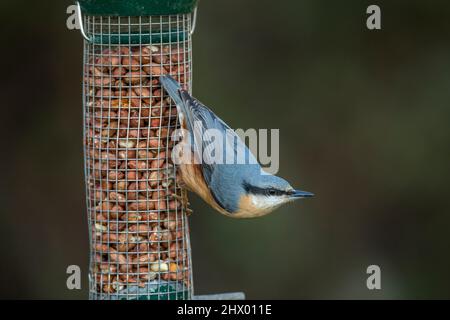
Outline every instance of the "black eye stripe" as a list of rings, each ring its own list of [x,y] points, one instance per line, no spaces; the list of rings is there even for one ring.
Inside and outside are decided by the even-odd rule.
[[[279,196],[284,194],[285,192],[282,191],[277,189],[271,188],[273,189],[267,189],[266,191],[268,195],[275,196]]]
[[[247,193],[250,193],[256,195],[275,196],[280,196],[286,194],[286,192],[284,191],[273,188],[262,188],[250,185],[251,184],[245,183],[244,182],[243,186]]]

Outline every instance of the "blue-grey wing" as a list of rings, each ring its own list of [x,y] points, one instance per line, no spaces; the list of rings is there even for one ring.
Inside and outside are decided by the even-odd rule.
[[[185,91],[181,90],[180,94],[183,101],[186,120],[190,132],[193,136],[193,144],[192,149],[196,155],[202,160],[202,171],[206,182],[211,185],[212,179],[217,176],[213,172],[219,168],[219,164],[227,166],[235,164],[257,164],[256,159],[251,152],[237,134],[223,121],[208,108],[196,99],[191,96]]]
[[[176,103],[181,122],[185,124],[191,135],[189,141],[196,160],[201,160],[202,173],[212,195],[220,206],[231,213],[238,209],[238,202],[243,191],[242,181],[245,175],[253,175],[260,174],[261,168],[253,155],[245,144],[233,130],[207,107],[191,96],[170,76],[160,76],[162,85]]]

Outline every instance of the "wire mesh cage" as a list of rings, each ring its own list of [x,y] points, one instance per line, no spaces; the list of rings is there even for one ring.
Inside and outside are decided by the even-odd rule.
[[[153,300],[190,299],[193,294],[192,268],[188,218],[189,209],[185,190],[181,188],[177,179],[177,170],[171,160],[172,134],[179,126],[176,107],[160,86],[159,75],[170,74],[188,90],[192,91],[192,44],[193,18],[191,12],[163,15],[137,15],[129,16],[88,14],[81,9],[79,13],[84,37],[84,78],[83,93],[86,195],[90,236],[90,299],[149,299]]]

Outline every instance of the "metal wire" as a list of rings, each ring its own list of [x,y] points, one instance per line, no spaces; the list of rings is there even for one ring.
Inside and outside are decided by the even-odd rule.
[[[188,208],[186,193],[178,184],[176,167],[171,163],[170,153],[173,146],[171,135],[179,126],[175,105],[161,89],[158,78],[160,74],[170,74],[188,90],[192,90],[191,14],[170,16],[126,17],[109,17],[87,16],[83,17],[87,39],[98,39],[98,41],[84,41],[84,80],[83,91],[86,195],[90,237],[90,299],[190,299],[193,295],[192,266],[187,214]],[[172,32],[177,36],[167,38]]]

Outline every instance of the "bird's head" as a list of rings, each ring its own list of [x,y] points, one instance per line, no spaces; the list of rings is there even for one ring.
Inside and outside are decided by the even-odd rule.
[[[313,196],[313,194],[309,192],[294,189],[286,180],[276,176],[268,174],[263,174],[259,175],[256,175],[244,182],[243,187],[245,191],[244,201],[242,201],[241,208],[242,210],[246,211],[253,216],[261,216],[269,213],[285,203],[299,199]]]

